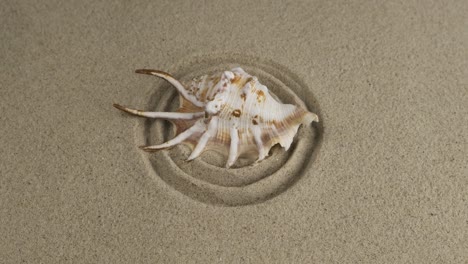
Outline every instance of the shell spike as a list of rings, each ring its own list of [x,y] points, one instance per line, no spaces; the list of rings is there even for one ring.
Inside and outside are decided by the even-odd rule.
[[[118,104],[113,104],[114,107],[120,110],[128,113],[133,115],[145,117],[150,118],[157,118],[170,120],[173,119],[189,119],[187,120],[193,119],[204,116],[204,112],[185,113],[171,112],[149,112],[133,109],[128,108],[120,105]]]
[[[187,161],[190,161],[196,158],[202,153],[210,138],[214,136],[216,134],[217,130],[218,122],[218,118],[213,116],[208,125],[208,128],[203,134],[199,140],[195,148],[192,152]]]
[[[258,154],[258,158],[256,162],[259,162],[263,160],[267,155],[264,145],[261,138],[261,130],[259,126],[254,126],[252,129],[253,136],[256,144],[257,146]]]
[[[238,67],[234,68],[231,70],[233,73],[242,74],[246,74],[246,73],[241,67]]]
[[[313,122],[319,122],[318,114],[317,116],[316,114],[309,112],[308,111],[304,118],[302,122],[302,124],[307,125],[308,125]]]
[[[239,137],[237,128],[233,127],[230,130],[230,140],[231,138],[229,153],[228,160],[226,164],[226,168],[230,168],[236,161],[238,157],[238,153]]]
[[[196,97],[192,95],[189,95],[187,89],[176,79],[171,75],[168,73],[162,71],[150,69],[138,69],[134,72],[141,74],[153,75],[164,79],[173,85],[183,97],[189,101],[193,104],[199,107],[203,107],[204,105],[202,102],[198,101]]]
[[[206,126],[202,121],[203,120],[200,120],[191,127],[185,131],[181,133],[174,138],[164,143],[159,145],[147,146],[140,146],[141,149],[151,152],[167,148],[172,147],[183,142],[194,134],[199,133],[204,131]]]

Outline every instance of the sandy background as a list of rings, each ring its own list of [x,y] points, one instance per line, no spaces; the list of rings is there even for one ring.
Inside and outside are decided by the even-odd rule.
[[[280,1],[274,3],[234,1],[199,2],[191,1],[116,1],[75,1],[2,1],[0,5],[0,105],[1,109],[0,124],[0,263],[416,263],[467,263],[468,252],[468,3],[463,1]],[[147,79],[133,73],[136,68],[174,69],[178,62],[195,55],[209,56],[213,53],[246,53],[281,64],[307,84],[317,100],[324,126],[321,146],[313,163],[296,184],[272,199],[249,206],[228,207],[205,204],[187,197],[157,177],[152,177],[135,140],[137,120],[126,117],[111,107],[113,102],[120,102],[136,106],[150,96],[155,86]]]

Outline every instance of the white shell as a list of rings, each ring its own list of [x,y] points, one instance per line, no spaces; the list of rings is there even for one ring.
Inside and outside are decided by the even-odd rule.
[[[240,67],[218,74],[201,76],[186,84],[182,84],[169,74],[155,70],[136,70],[137,73],[154,75],[165,79],[176,87],[180,95],[180,107],[177,112],[172,113],[160,112],[147,112],[131,109],[115,104],[115,107],[126,112],[144,117],[168,119],[176,125],[177,130],[174,138],[160,145],[141,147],[147,151],[154,151],[174,146],[181,143],[191,146],[193,150],[188,160],[196,159],[205,149],[213,149],[228,156],[226,167],[231,167],[240,156],[251,158],[260,161],[267,157],[271,147],[278,143],[283,147],[288,150],[298,129],[301,124],[308,125],[314,121],[318,122],[318,116],[301,107],[289,104],[282,104],[273,98],[266,87],[259,82],[257,78],[247,73]]]

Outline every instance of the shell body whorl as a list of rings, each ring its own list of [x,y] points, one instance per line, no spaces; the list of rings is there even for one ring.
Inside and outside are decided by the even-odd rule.
[[[180,96],[180,106],[176,113],[145,112],[129,109],[115,104],[117,108],[133,114],[148,117],[154,117],[155,113],[159,113],[156,118],[164,118],[173,122],[176,128],[176,137],[161,145],[142,147],[147,151],[157,150],[173,146],[182,143],[192,147],[192,153],[188,160],[196,159],[204,150],[215,150],[227,156],[227,162],[226,167],[231,167],[239,157],[246,157],[253,160],[260,161],[267,157],[269,151],[274,145],[279,144],[287,151],[291,145],[298,129],[301,124],[308,125],[314,121],[318,122],[318,116],[308,111],[305,107],[289,104],[284,104],[276,100],[270,93],[267,87],[261,84],[257,78],[247,73],[241,68],[236,68],[218,74],[201,76],[183,84],[179,82],[167,73],[153,70],[137,70],[137,73],[143,73],[157,76],[165,79],[177,88]],[[175,114],[174,118],[168,114]]]

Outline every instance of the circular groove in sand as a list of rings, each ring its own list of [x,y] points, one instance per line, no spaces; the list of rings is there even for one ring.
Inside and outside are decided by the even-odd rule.
[[[171,149],[145,155],[155,174],[177,190],[191,198],[207,203],[231,206],[248,204],[261,202],[279,194],[297,181],[311,162],[321,137],[321,124],[315,124],[307,127],[301,126],[289,151],[276,146],[270,151],[270,156],[259,164],[247,165],[241,161],[237,163],[237,167],[225,169],[225,158],[213,152],[206,152],[200,157],[191,162],[184,161],[190,153],[189,149],[182,145],[175,147]],[[298,78],[286,68],[275,63],[250,56],[231,54],[221,54],[206,56],[194,56],[184,60],[168,70],[178,79],[187,80],[200,75],[229,69],[240,66],[249,73],[258,77],[259,81],[266,86],[285,103],[296,104],[295,100],[299,94],[309,110],[316,113],[320,116],[318,105],[309,88]],[[166,121],[147,119],[137,130],[139,143],[143,142],[148,145],[159,144],[173,137],[172,124]],[[177,91],[167,83],[161,82],[151,97],[147,108],[156,111],[174,111],[178,106]]]

